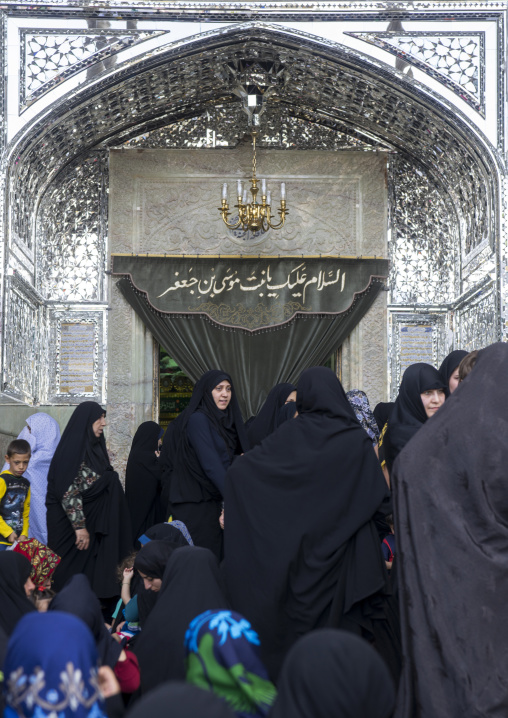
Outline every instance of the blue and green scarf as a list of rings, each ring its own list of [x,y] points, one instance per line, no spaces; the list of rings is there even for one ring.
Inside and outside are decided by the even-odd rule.
[[[186,633],[185,642],[187,672],[186,677],[188,682],[203,689],[211,691],[223,699],[232,709],[238,718],[265,717],[276,697],[276,689],[270,681],[259,654],[260,639],[249,622],[239,614],[228,610],[209,610],[196,617],[191,623]]]

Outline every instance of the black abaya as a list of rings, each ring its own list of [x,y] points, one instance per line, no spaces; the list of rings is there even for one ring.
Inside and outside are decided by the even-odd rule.
[[[404,662],[396,718],[481,718],[505,718],[508,714],[508,621],[506,598],[508,594],[508,484],[506,478],[508,462],[508,346],[500,342],[480,351],[474,371],[461,383],[431,421],[427,422],[396,460],[393,473],[394,506]]]
[[[261,443],[263,439],[274,431],[277,426],[277,420],[279,411],[285,404],[289,395],[294,391],[296,391],[296,387],[290,383],[281,383],[271,389],[266,400],[258,414],[250,424],[247,430],[247,434],[249,442],[251,448]]]
[[[114,639],[105,627],[99,600],[92,590],[86,575],[80,574],[74,575],[60,592],[52,600],[48,610],[73,614],[79,618],[91,629],[96,645],[101,665],[106,665],[112,668],[116,665],[122,649],[121,645]]]
[[[374,409],[373,412],[380,433],[382,432],[385,425],[388,420],[395,403],[393,402],[379,402]]]
[[[284,662],[278,685],[278,694],[269,718],[391,718],[395,703],[395,689],[389,671],[381,658],[365,640],[346,632],[333,629],[321,629],[301,638],[290,651]]]
[[[141,423],[134,436],[126,468],[125,483],[125,493],[131,519],[132,529],[132,537],[134,542],[152,526],[161,522],[168,518],[165,514],[161,501],[161,466],[155,453],[161,434],[161,427],[153,421]]]
[[[331,370],[318,367],[304,371],[298,385],[297,403],[298,417],[286,422],[260,445],[235,462],[226,476],[225,565],[228,592],[234,608],[248,619],[260,636],[264,661],[274,682],[286,652],[299,637],[316,628],[327,626],[345,627],[359,633],[376,633],[375,624],[385,622],[380,597],[385,588],[387,576],[373,517],[389,492],[369,437],[358,422],[339,381]]]
[[[175,428],[171,434],[171,445],[175,447],[169,490],[169,496],[173,519],[182,521],[186,525],[195,544],[210,549],[220,559],[222,555],[222,545],[223,537],[219,522],[222,498],[221,487],[225,473],[224,461],[229,466],[236,455],[247,450],[248,444],[239,407],[229,375],[219,370],[212,370],[203,375],[195,385],[189,405],[177,420]],[[223,411],[217,407],[211,392],[222,381],[228,381],[232,387],[232,395],[227,409]],[[198,437],[200,441],[202,436],[210,438],[205,447],[204,439],[202,446],[208,465],[214,467],[213,472],[204,465],[190,439],[189,423],[192,419],[194,432],[199,431]]]
[[[184,638],[190,622],[199,614],[209,609],[225,608],[229,607],[225,597],[217,560],[209,550],[203,548],[189,547],[175,549],[166,566],[158,598],[134,647],[134,651],[138,657],[141,675],[141,692],[145,693],[167,680],[185,680],[185,661]]]
[[[172,682],[156,689],[136,703],[132,709],[128,711],[126,718],[235,718],[235,714],[231,710],[226,703],[211,692],[186,683]]]
[[[30,561],[24,556],[14,551],[0,551],[0,627],[9,637],[20,618],[27,613],[34,611],[35,607],[27,597],[25,592],[24,585],[30,576],[31,570]]]
[[[93,435],[92,424],[106,413],[96,402],[83,402],[74,411],[63,433],[51,463],[48,475],[47,510],[48,546],[62,558],[54,574],[55,589],[60,590],[69,578],[77,573],[83,573],[87,576],[94,591],[100,598],[108,598],[118,595],[119,588],[115,575],[116,568],[121,561],[132,549],[132,539],[129,515],[124,493],[117,474],[110,465],[103,433],[98,439]],[[61,503],[64,495],[76,478],[82,463],[97,474],[98,478],[87,490],[82,492],[83,508],[90,541],[88,549],[79,551],[75,545],[76,533]]]

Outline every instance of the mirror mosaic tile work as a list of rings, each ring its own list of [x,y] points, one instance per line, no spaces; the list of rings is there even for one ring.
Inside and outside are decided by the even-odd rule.
[[[0,93],[3,132],[0,177],[2,277],[2,403],[26,405],[73,404],[89,397],[108,403],[108,327],[112,288],[108,274],[109,153],[113,149],[131,153],[146,150],[236,150],[248,143],[251,119],[241,95],[253,87],[264,97],[259,122],[258,148],[279,153],[298,151],[381,153],[386,159],[388,255],[391,265],[388,287],[386,325],[379,329],[387,339],[386,393],[394,395],[401,376],[405,336],[423,326],[433,360],[438,363],[452,347],[472,348],[507,337],[507,248],[505,115],[506,4],[491,0],[479,2],[373,2],[271,3],[122,1],[32,0],[29,11],[25,3],[3,0],[0,11],[3,71]],[[93,323],[93,381],[72,392],[62,391],[60,349],[62,325],[81,325]],[[255,251],[263,253],[263,242],[257,238]]]

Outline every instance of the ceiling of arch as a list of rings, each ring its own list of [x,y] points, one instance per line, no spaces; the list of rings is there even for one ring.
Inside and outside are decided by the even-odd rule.
[[[250,62],[277,63],[284,67],[284,80],[269,100],[266,118],[272,130],[264,135],[262,143],[274,146],[274,128],[279,127],[279,147],[298,146],[284,130],[285,121],[290,118],[337,134],[338,146],[392,149],[421,164],[446,187],[456,206],[466,248],[472,248],[492,232],[490,211],[495,191],[495,173],[475,146],[476,138],[469,136],[464,126],[426,99],[405,79],[398,86],[391,75],[381,67],[376,68],[346,51],[339,56],[330,49],[319,48],[302,37],[292,38],[256,26],[209,38],[198,45],[179,48],[161,57],[147,59],[103,78],[100,84],[66,100],[32,130],[17,150],[10,177],[11,193],[16,199],[12,230],[18,238],[29,238],[34,206],[56,174],[77,157],[85,155],[92,149],[119,145],[164,126],[181,126],[188,119],[221,109],[229,145],[242,138],[247,130],[247,121],[232,91],[230,67],[242,60]]]

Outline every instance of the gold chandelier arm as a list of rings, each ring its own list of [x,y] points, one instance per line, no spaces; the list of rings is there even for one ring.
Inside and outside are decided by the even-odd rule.
[[[231,214],[229,211],[229,207],[226,200],[222,200],[222,207],[218,209],[221,214],[223,220],[227,227],[232,230],[237,229],[242,223],[241,212],[239,209],[239,217],[238,221],[234,224],[228,222],[227,219]]]
[[[270,228],[275,230],[281,228],[285,223],[285,218],[289,211],[286,207],[286,201],[281,199],[281,207],[278,211],[279,215],[280,215],[280,219],[279,223],[275,224],[271,223],[271,217],[268,217],[268,224]]]

